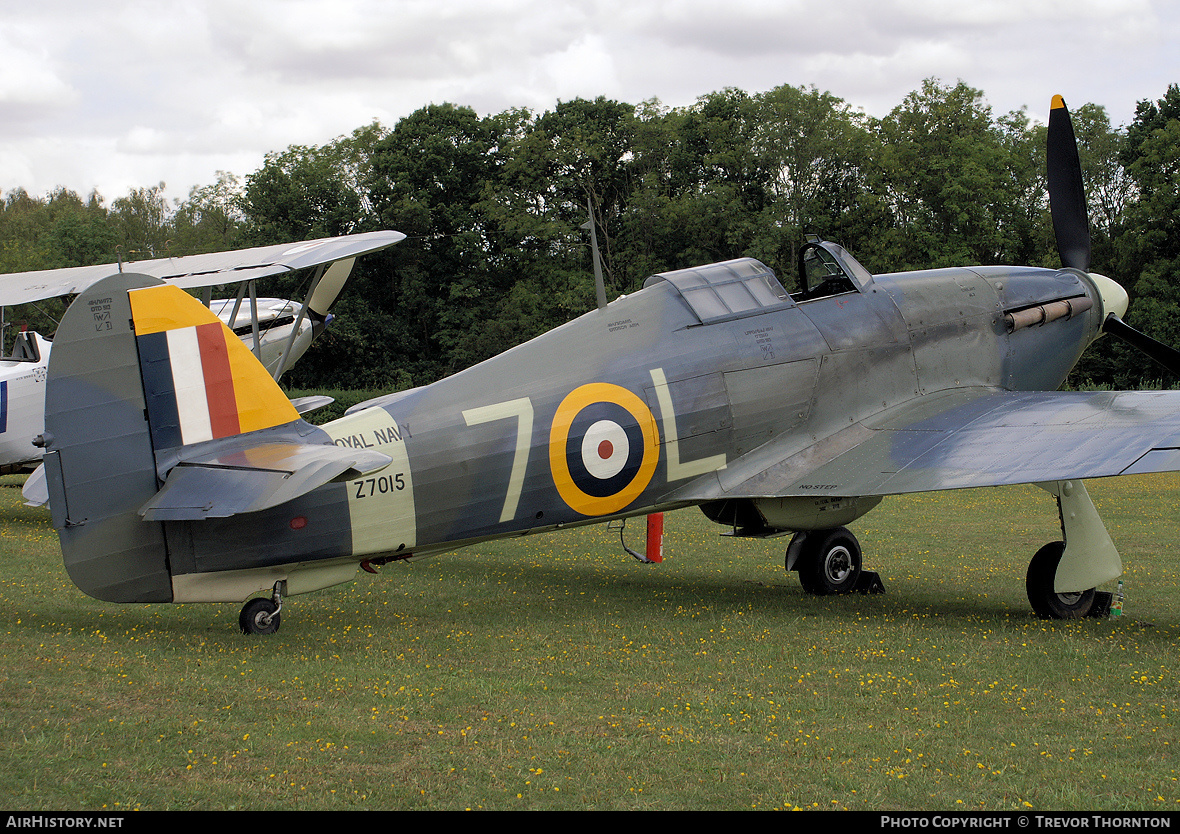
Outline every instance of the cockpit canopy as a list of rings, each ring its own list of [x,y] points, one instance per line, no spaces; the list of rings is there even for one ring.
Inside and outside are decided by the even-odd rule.
[[[792,306],[817,299],[845,293],[862,291],[873,279],[871,274],[842,247],[833,243],[814,239],[807,242],[799,251],[800,290],[789,294],[769,267],[754,258],[744,258],[656,274],[645,280],[644,288],[665,280],[675,287],[702,324],[725,321]]]
[[[832,242],[810,239],[799,250],[798,265],[801,289],[791,297],[800,302],[844,293],[863,290],[872,280],[872,274],[842,247]]]
[[[674,286],[703,324],[732,319],[793,305],[792,300],[770,268],[754,258],[743,258],[704,266],[660,273],[645,280],[645,287],[665,280]]]

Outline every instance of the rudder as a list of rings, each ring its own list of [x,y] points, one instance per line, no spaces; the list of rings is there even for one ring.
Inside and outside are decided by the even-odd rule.
[[[170,449],[262,429],[299,419],[298,412],[249,349],[210,311],[178,287],[161,285],[132,290],[128,293],[142,372],[144,393],[154,449],[157,455]]]
[[[111,602],[168,602],[173,598],[162,524],[144,522],[135,511],[155,493],[158,487],[128,294],[129,289],[160,283],[154,278],[131,274],[118,274],[89,287],[67,310],[57,331],[46,380],[45,471],[54,526],[58,530],[65,566],[72,581],[89,596]]]

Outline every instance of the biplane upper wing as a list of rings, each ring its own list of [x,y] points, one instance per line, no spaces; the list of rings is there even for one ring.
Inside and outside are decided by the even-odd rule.
[[[674,497],[694,501],[746,497],[825,496],[877,496],[974,487],[1023,484],[1180,470],[1180,391],[1086,392],[1023,392],[975,388],[951,390],[921,397],[842,430],[825,439],[804,445],[788,434],[770,442],[677,492]]]
[[[8,306],[78,293],[100,280],[117,272],[145,274],[187,289],[239,282],[327,264],[356,257],[383,249],[404,239],[405,235],[391,230],[366,233],[222,252],[91,266],[12,273],[0,275],[0,306]]]

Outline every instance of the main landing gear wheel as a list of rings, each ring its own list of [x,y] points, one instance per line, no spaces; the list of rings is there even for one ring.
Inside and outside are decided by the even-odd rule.
[[[1095,592],[1093,588],[1081,592],[1065,593],[1055,593],[1054,588],[1055,575],[1065,547],[1064,542],[1052,542],[1041,548],[1034,556],[1030,563],[1026,578],[1027,596],[1034,611],[1041,619],[1076,619],[1086,617],[1094,602]]]
[[[801,584],[807,592],[817,595],[845,594],[854,590],[861,572],[862,558],[861,548],[855,536],[844,527],[810,533],[804,541],[798,568]]]
[[[243,606],[239,618],[239,623],[241,630],[244,634],[270,635],[276,633],[279,627],[281,618],[279,605],[269,598],[259,597],[250,600]]]

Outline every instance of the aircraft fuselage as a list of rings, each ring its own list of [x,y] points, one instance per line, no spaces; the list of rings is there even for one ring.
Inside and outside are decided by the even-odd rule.
[[[873,276],[850,269],[856,288],[808,300],[790,298],[758,262],[739,263],[738,281],[720,280],[711,288],[689,270],[649,279],[646,288],[440,382],[365,403],[306,439],[387,453],[393,461],[384,469],[349,482],[328,484],[293,502],[248,516],[165,523],[174,588],[181,599],[244,598],[228,571],[269,576],[283,564],[352,566],[359,560],[429,555],[484,540],[685,506],[680,488],[708,477],[720,499],[758,465],[756,451],[773,439],[775,456],[805,451],[849,426],[920,397],[954,388],[1053,390],[1097,333],[1102,309],[1093,287],[1078,272],[986,266]],[[812,499],[802,490],[778,516],[780,525],[796,530],[847,522],[876,505],[878,496]],[[1012,328],[1004,314],[1070,298],[1078,312],[1041,325]],[[725,305],[743,279],[754,294]]]

